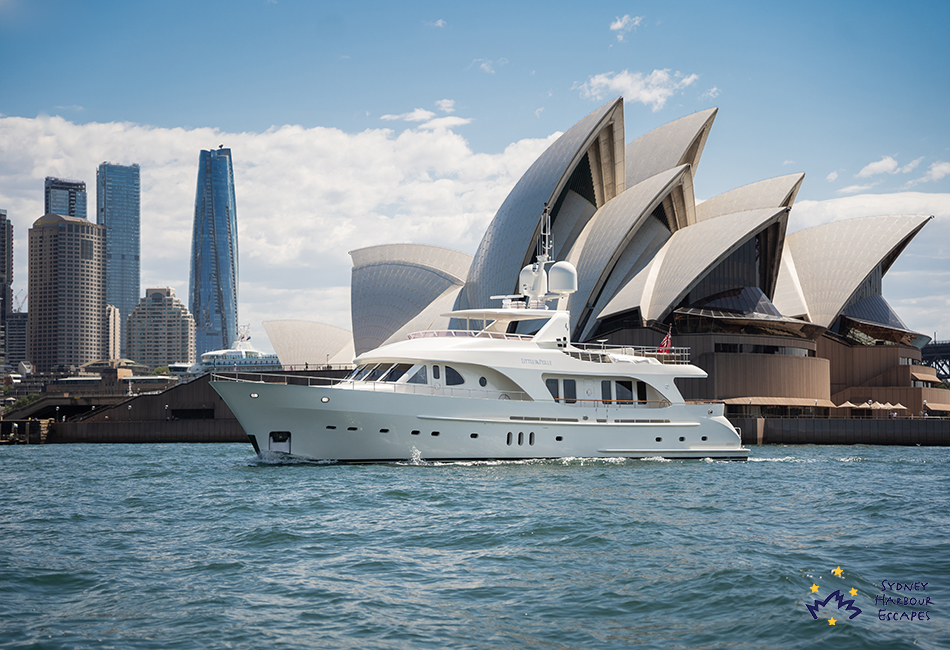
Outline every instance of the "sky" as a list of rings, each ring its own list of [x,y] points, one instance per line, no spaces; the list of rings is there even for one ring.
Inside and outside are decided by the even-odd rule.
[[[189,262],[199,151],[224,145],[232,149],[238,213],[240,262],[239,321],[250,325],[253,343],[270,352],[262,321],[285,319],[320,321],[349,329],[350,251],[364,246],[404,242],[440,245],[473,254],[495,212],[523,172],[560,134],[604,103],[623,95],[627,142],[663,124],[714,105],[720,109],[694,179],[697,201],[766,178],[797,172],[807,174],[789,221],[789,232],[840,219],[886,214],[935,215],[884,278],[884,295],[910,329],[950,340],[950,43],[943,32],[950,21],[950,2],[559,2],[309,2],[293,0],[218,0],[152,3],[60,0],[0,0],[0,205],[15,226],[14,294],[27,294],[27,231],[43,211],[43,179],[52,176],[86,181],[91,215],[95,213],[95,168],[103,161],[142,166],[142,289],[169,285],[187,303]]]

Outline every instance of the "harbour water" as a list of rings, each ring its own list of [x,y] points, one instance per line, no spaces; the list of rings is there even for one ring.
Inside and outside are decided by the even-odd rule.
[[[351,465],[264,464],[243,444],[170,445],[61,445],[0,447],[0,647],[61,648],[802,648],[950,648],[950,448],[830,446],[754,447],[749,462],[560,460],[539,462]],[[805,606],[828,600],[813,616]]]

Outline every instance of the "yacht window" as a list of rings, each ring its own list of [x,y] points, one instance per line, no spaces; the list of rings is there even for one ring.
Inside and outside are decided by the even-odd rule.
[[[487,381],[485,377],[480,377],[479,380],[479,384],[481,387],[485,387],[487,385]]]
[[[440,369],[438,365],[433,365],[433,379],[436,380],[440,379]]]
[[[601,380],[602,398],[603,404],[608,405],[612,403],[612,382],[609,380]]]
[[[557,379],[550,378],[545,381],[546,386],[554,399],[558,400],[559,396],[558,383]]]
[[[464,378],[453,368],[449,366],[445,366],[445,382],[447,386],[460,385],[464,383]]]
[[[637,397],[638,401],[643,402],[647,402],[647,388],[645,382],[639,381],[637,383]]]
[[[365,381],[375,381],[385,374],[393,364],[383,363],[385,364],[380,364],[371,372],[366,376]]]
[[[625,380],[615,381],[616,387],[616,398],[619,403],[629,403],[633,401],[632,382]]]
[[[576,383],[574,379],[563,379],[564,391],[564,397],[566,402],[571,404],[576,403]]]
[[[349,375],[348,374],[344,380],[344,381],[354,379],[355,377],[363,368],[362,366],[357,366],[359,367],[354,368]]]
[[[378,364],[368,364],[361,367],[360,372],[358,375],[353,378],[356,380],[364,380],[365,378]]]
[[[412,375],[407,381],[407,383],[412,384],[420,384],[424,385],[428,383],[427,378],[427,367],[424,365],[422,365],[417,372]]]
[[[388,382],[397,382],[412,366],[412,364],[395,364],[381,379],[381,381]]]

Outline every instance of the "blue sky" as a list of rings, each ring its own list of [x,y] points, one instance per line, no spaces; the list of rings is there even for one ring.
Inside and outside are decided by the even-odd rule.
[[[260,321],[281,318],[320,320],[348,328],[349,249],[406,240],[472,251],[510,187],[552,139],[605,101],[624,94],[627,140],[684,115],[715,105],[720,110],[695,179],[699,200],[757,180],[799,171],[807,173],[789,230],[835,219],[874,214],[927,212],[936,216],[885,279],[885,295],[912,329],[950,334],[950,276],[944,244],[950,234],[950,136],[947,126],[950,2],[731,2],[600,2],[338,3],[259,0],[161,3],[0,0],[0,208],[7,208],[17,233],[15,291],[26,286],[26,231],[42,211],[42,178],[49,174],[81,179],[94,188],[95,166],[103,160],[143,165],[143,286],[173,286],[187,302],[188,256],[198,150],[226,143],[234,152],[241,245],[241,316],[264,343]]]

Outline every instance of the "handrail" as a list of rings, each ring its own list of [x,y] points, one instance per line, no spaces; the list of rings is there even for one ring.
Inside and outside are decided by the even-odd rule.
[[[532,335],[509,334],[501,332],[497,332],[466,330],[426,330],[410,333],[408,336],[409,340],[423,338],[440,338],[444,337],[453,338],[484,338],[500,340],[529,341],[533,339]]]

